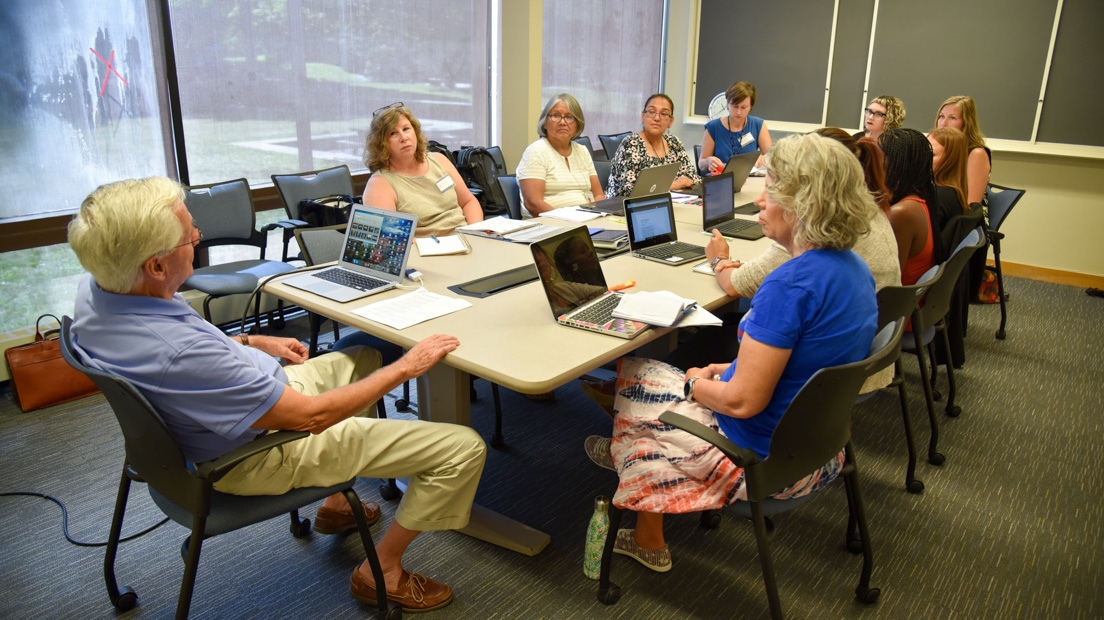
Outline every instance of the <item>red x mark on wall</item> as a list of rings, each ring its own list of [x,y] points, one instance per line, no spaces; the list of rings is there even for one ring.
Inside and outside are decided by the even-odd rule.
[[[105,78],[101,90],[100,96],[103,98],[107,83],[111,73],[114,73],[124,84],[129,85],[129,83],[113,68],[114,50],[111,51],[110,60],[105,61],[94,49],[90,47],[90,50],[96,55],[99,60],[105,64],[108,70],[105,74]]]

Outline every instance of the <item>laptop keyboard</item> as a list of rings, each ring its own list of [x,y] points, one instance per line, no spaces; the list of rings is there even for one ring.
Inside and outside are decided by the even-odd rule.
[[[373,290],[387,285],[386,281],[356,273],[344,269],[336,268],[332,268],[315,274],[317,277],[348,287],[363,291]]]
[[[598,325],[603,325],[609,322],[613,318],[611,313],[618,305],[620,301],[620,295],[606,295],[604,298],[570,317],[571,320],[583,322]]]
[[[675,255],[687,252],[698,252],[702,251],[702,247],[683,242],[674,242],[676,243],[660,246],[656,246],[644,249],[637,252],[654,258],[665,259]]]
[[[752,220],[734,219],[720,225],[712,227],[720,230],[722,234],[734,234],[745,230],[754,226],[758,223]]]

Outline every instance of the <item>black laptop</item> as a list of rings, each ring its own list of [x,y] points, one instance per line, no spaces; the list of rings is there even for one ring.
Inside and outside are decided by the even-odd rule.
[[[705,256],[705,247],[678,241],[670,193],[625,199],[626,220],[628,225],[630,250],[633,256],[672,265],[680,265],[691,261],[698,260]]]
[[[727,237],[749,240],[757,240],[764,236],[761,225],[752,220],[734,218],[734,208],[733,177],[730,172],[708,177],[703,182],[702,209],[703,231],[711,234],[715,228]]]

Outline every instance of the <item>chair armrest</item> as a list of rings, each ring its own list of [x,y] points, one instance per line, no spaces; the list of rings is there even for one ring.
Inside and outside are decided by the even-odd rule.
[[[261,232],[265,233],[278,228],[285,230],[285,231],[308,226],[308,222],[301,220],[284,220],[278,222],[267,224],[261,230]]]
[[[998,231],[987,229],[987,233],[991,241],[992,240],[999,240],[1004,238],[1004,234]]]
[[[278,431],[259,436],[246,444],[235,449],[214,460],[195,465],[198,476],[215,483],[236,466],[249,457],[267,451],[276,446],[303,438],[310,434],[305,431]]]
[[[664,423],[694,435],[710,443],[720,449],[737,467],[745,467],[759,462],[759,457],[755,452],[738,446],[722,434],[708,427],[677,413],[671,411],[667,411],[660,415],[659,420]]]

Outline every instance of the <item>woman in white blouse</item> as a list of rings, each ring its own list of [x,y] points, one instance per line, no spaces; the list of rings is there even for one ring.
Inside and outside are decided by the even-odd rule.
[[[606,198],[601,185],[588,149],[572,140],[581,134],[585,126],[585,121],[579,102],[566,92],[550,97],[542,112],[536,128],[541,138],[527,147],[517,168],[516,176],[521,192],[522,202],[528,213],[523,215],[537,216],[546,211],[561,207],[579,205]]]

